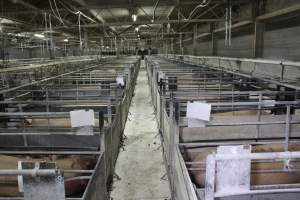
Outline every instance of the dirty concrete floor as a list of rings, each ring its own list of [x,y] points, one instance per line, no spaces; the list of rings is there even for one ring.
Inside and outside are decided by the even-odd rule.
[[[112,200],[162,200],[169,199],[170,195],[168,181],[163,177],[166,172],[162,156],[162,150],[160,146],[160,139],[158,133],[157,124],[153,113],[154,111],[151,101],[150,91],[149,90],[144,60],[142,61],[137,83],[135,93],[130,110],[129,119],[127,122],[124,134],[128,137],[125,141],[125,150],[121,150],[117,161],[116,170],[116,174],[120,177],[120,181],[115,178],[111,195]]]

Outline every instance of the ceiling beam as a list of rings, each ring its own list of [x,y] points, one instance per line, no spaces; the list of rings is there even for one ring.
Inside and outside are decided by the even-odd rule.
[[[100,15],[99,11],[95,10],[91,8],[91,9],[88,10],[92,16],[96,18],[99,21],[104,24],[106,23],[105,19]],[[88,6],[88,4],[83,0],[73,0],[75,1],[81,6]],[[111,30],[115,33],[116,33],[116,30],[112,27],[110,27]],[[82,26],[81,26],[81,27],[85,28]]]
[[[155,24],[169,24],[167,23],[174,24],[195,23],[217,22],[222,22],[226,19],[222,18],[218,18],[220,19],[198,19],[180,20],[158,20],[153,22],[151,21],[139,21],[135,22],[131,21],[125,22],[115,22],[111,23],[95,24],[89,24],[81,25],[82,28],[94,28],[104,26],[116,26],[135,25],[145,25],[150,24],[148,25]],[[60,26],[55,26],[57,27],[52,27],[53,30],[58,29],[62,29],[66,27]],[[70,28],[78,28],[78,26],[74,26],[72,27],[67,27]]]
[[[38,13],[42,14],[46,13],[51,14],[51,10],[50,12],[47,12],[39,8],[34,5],[22,0],[10,0],[11,2],[15,4],[19,4],[25,7],[25,8],[32,9],[30,10],[34,12],[31,13]],[[54,15],[51,15],[59,21],[61,22],[61,19],[64,23],[65,22],[69,24],[73,24],[69,21],[65,20],[63,20]],[[7,13],[3,13],[3,16],[7,15],[5,14]]]
[[[197,15],[195,19],[200,18],[202,16],[203,16],[211,11],[211,9],[215,9],[215,8],[219,6],[221,4],[216,4],[211,7],[210,8],[210,9],[207,9],[199,14],[200,15]],[[190,23],[187,23],[185,24],[178,29],[179,31],[188,26]]]
[[[271,19],[275,17],[286,15],[294,12],[299,12],[300,10],[300,4],[298,4],[285,8],[274,11],[260,16],[255,19],[258,20],[266,20]]]
[[[120,8],[124,8],[128,9],[136,7],[134,4],[126,3],[127,4],[121,3],[117,3],[119,4],[115,4],[95,5],[91,5],[83,4],[85,5],[79,4],[82,6],[75,8],[78,9],[80,11],[95,9],[105,9]],[[36,7],[29,10],[11,10],[7,8],[3,12],[3,14],[15,15],[24,14],[28,14],[36,12]],[[199,4],[199,1],[193,0],[188,0],[179,3],[178,6],[182,6],[195,5]],[[160,6],[174,6],[174,3],[170,2],[162,1],[161,3],[160,1]],[[142,4],[140,4],[138,5],[142,7],[149,6],[149,7],[153,6],[153,5],[152,1],[148,1]],[[69,12],[67,9],[63,8],[58,8],[58,11],[61,12]],[[21,2],[25,4],[30,4],[26,2],[19,0],[10,0],[13,2]],[[46,12],[51,12],[51,9],[44,9],[41,11]],[[77,0],[74,1],[78,2]],[[80,1],[82,0],[78,0]]]

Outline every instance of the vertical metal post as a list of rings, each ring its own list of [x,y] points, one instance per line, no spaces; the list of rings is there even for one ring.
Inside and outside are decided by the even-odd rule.
[[[285,67],[286,66],[281,63],[280,66],[281,64],[281,75],[280,80],[283,81],[284,81]]]
[[[183,46],[182,42],[183,36],[182,38],[182,33],[180,33],[180,42],[179,40],[180,44],[180,52],[182,56],[183,54]]]
[[[257,121],[260,122],[261,120],[261,109],[262,105],[261,107],[262,99],[262,94],[259,94],[259,101],[257,115]],[[258,140],[260,136],[260,127],[259,123],[256,127],[256,139]]]
[[[78,99],[79,93],[78,88],[79,90],[78,80],[76,80],[76,101],[80,100]]]
[[[232,35],[231,37],[232,29],[232,8],[230,4],[229,11],[229,20],[228,24],[229,22],[228,35],[228,45],[231,46],[231,39]]]
[[[198,31],[198,27],[196,23],[193,27],[193,55],[196,55],[197,51],[196,49],[197,45],[197,39]]]
[[[169,138],[170,138],[168,150],[169,158],[169,172],[171,180],[170,179],[171,189],[171,194],[173,200],[174,198],[175,191],[174,178],[174,168],[175,162],[174,164],[175,146],[175,130],[174,109],[174,100],[172,92],[171,95],[169,106],[169,110],[170,126]]]
[[[46,111],[48,114],[50,110],[49,105],[49,93],[47,88],[46,90],[46,100],[47,102],[46,107]],[[51,119],[47,118],[47,122],[48,130],[50,129],[50,120]]]
[[[228,7],[226,7],[225,14],[225,46],[227,46],[228,42]]]
[[[252,19],[254,22],[254,49],[253,56],[254,58],[263,57],[264,45],[264,38],[265,26],[265,22],[259,21],[256,20],[257,16],[261,15],[265,13],[265,1],[255,0],[253,0],[252,3]]]
[[[206,170],[205,187],[205,200],[214,200],[215,186],[215,175],[216,163],[215,156],[214,154],[212,155],[207,156],[206,165]]]
[[[112,116],[112,112],[111,99],[109,99],[108,104],[108,108],[107,106],[108,112],[108,117],[109,127],[110,133],[109,131],[110,136],[109,134],[111,144],[113,143],[113,131],[112,120],[113,122]],[[114,162],[113,155],[113,148],[111,145],[110,149],[110,153],[109,151],[110,154],[111,162],[110,166],[112,167]]]
[[[286,112],[286,119],[285,134],[285,151],[289,151],[289,146],[290,130],[291,114],[291,106],[289,105],[287,105]]]

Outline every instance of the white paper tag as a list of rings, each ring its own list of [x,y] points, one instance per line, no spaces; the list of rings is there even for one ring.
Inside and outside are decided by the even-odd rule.
[[[117,84],[122,86],[126,85],[125,84],[123,76],[118,76],[116,79]]]
[[[211,104],[204,103],[200,102],[188,102],[187,105],[187,112],[186,117],[189,118],[197,119],[201,120],[208,121],[210,120],[211,112]]]
[[[72,111],[70,112],[71,124],[72,127],[76,127],[91,126],[95,126],[94,110],[87,110],[89,111],[83,110],[75,110],[77,111]]]
[[[18,186],[19,192],[22,192],[20,193],[24,192],[23,185],[23,176],[19,175],[18,178]],[[22,170],[22,161],[18,161],[18,170]]]

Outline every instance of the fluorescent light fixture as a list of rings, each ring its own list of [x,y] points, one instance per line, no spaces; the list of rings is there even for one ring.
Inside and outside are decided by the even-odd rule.
[[[65,42],[69,42],[69,40],[67,39],[62,40]]]
[[[133,22],[136,22],[137,20],[137,15],[135,14],[133,14],[132,17]]]
[[[46,37],[42,34],[36,34],[38,33],[34,34],[35,37],[40,38],[44,38]]]

